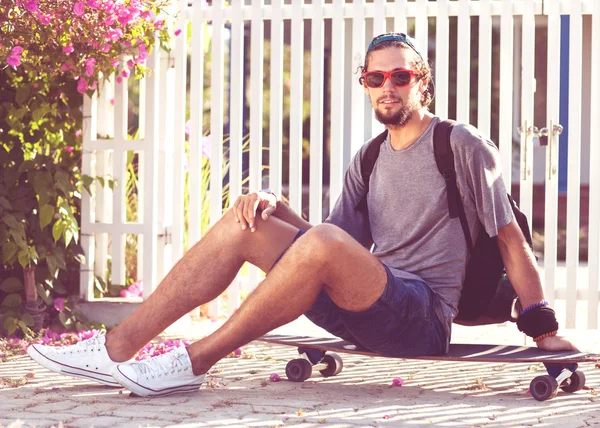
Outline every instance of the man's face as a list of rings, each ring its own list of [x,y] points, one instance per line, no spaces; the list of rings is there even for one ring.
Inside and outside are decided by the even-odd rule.
[[[377,120],[391,129],[402,127],[411,119],[412,113],[422,108],[421,101],[421,94],[423,82],[414,75],[408,85],[400,87],[395,86],[390,79],[386,79],[382,87],[376,88],[364,87],[365,92],[370,98]],[[410,49],[405,49],[394,47],[374,51],[369,54],[367,71],[383,71],[390,72],[396,70],[412,70],[416,54]]]

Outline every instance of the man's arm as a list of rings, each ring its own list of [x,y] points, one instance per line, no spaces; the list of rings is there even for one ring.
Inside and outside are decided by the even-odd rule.
[[[540,276],[538,272],[535,257],[515,219],[511,223],[499,229],[497,237],[501,254],[507,274],[518,296],[523,308],[543,301],[544,299]],[[546,350],[578,350],[570,341],[558,336],[552,336],[537,342],[537,346]]]

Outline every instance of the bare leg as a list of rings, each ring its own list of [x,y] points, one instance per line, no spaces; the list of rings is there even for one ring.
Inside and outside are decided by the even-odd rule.
[[[387,282],[387,276],[384,268],[374,256],[343,231],[335,226],[325,224],[313,227],[294,244],[257,289],[249,297],[233,316],[215,333],[187,347],[196,376],[204,373],[219,360],[237,348],[266,333],[299,317],[311,307],[320,291],[324,288],[337,306],[350,311],[363,311],[372,306],[381,295]]]
[[[242,231],[233,214],[230,210],[213,227],[206,236],[187,252],[168,274],[148,299],[129,317],[107,335],[107,349],[112,361],[124,361],[130,359],[146,344],[179,318],[193,309],[212,300],[221,294],[233,280],[244,262],[248,261],[267,272],[290,244],[299,230],[275,217],[265,221],[261,220],[256,232]]]

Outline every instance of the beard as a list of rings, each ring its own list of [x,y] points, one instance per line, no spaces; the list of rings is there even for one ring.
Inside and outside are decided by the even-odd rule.
[[[412,118],[412,114],[419,109],[419,105],[405,104],[401,97],[396,100],[400,102],[400,108],[396,110],[374,108],[374,112],[377,120],[387,127],[392,129],[402,127]]]

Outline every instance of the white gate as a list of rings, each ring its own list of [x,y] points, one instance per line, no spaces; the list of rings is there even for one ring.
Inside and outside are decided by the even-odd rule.
[[[566,327],[574,328],[582,304],[588,317],[577,325],[598,328],[600,244],[600,149],[589,141],[600,141],[599,129],[591,125],[600,118],[600,84],[590,77],[600,75],[600,2],[592,0],[415,0],[312,0],[310,5],[301,0],[250,0],[206,2],[181,0],[174,5],[181,11],[173,27],[181,31],[170,54],[154,50],[149,63],[154,72],[140,83],[139,102],[131,107],[126,85],[105,85],[99,96],[85,101],[83,172],[93,176],[111,174],[118,183],[114,192],[97,184],[91,197],[84,192],[81,238],[89,258],[81,273],[81,298],[93,300],[94,277],[107,278],[109,246],[111,283],[124,284],[128,263],[137,259],[138,279],[143,279],[145,299],[187,247],[201,239],[201,219],[214,223],[222,214],[223,188],[233,201],[246,185],[251,189],[266,187],[286,196],[294,210],[305,212],[312,223],[320,223],[341,191],[343,173],[352,154],[382,127],[374,120],[355,72],[373,35],[389,31],[407,32],[418,39],[434,68],[436,87],[434,114],[472,123],[499,144],[507,184],[518,186],[522,210],[532,219],[536,184],[544,189],[543,260],[545,294],[566,318]],[[568,170],[566,246],[566,263],[558,262],[559,174],[564,167]],[[582,182],[589,185],[588,261],[580,263],[580,190]],[[137,153],[137,210],[134,221],[126,211],[126,170]],[[240,283],[257,284],[260,274],[252,267],[230,289],[228,311],[240,305]],[[139,108],[139,136],[128,140],[128,117]],[[568,106],[569,129],[559,137],[561,106]],[[559,142],[568,140],[568,166],[559,162]],[[565,87],[565,63],[569,72],[568,97],[561,99],[559,87]],[[210,161],[203,160],[202,143],[211,140]],[[125,236],[137,241],[137,256],[132,258]],[[547,133],[548,146],[535,148],[538,135]],[[203,180],[203,162],[210,167],[210,184]],[[189,119],[189,149],[186,153],[186,123]],[[545,55],[543,66],[535,67],[535,58]],[[216,316],[221,307],[218,301],[210,306]],[[569,37],[568,54],[560,44]],[[211,189],[208,201],[203,200],[207,186]],[[565,32],[565,16],[570,28]]]

